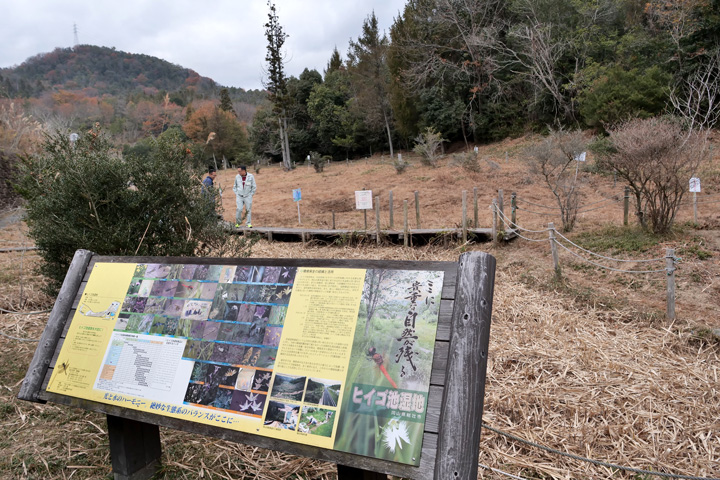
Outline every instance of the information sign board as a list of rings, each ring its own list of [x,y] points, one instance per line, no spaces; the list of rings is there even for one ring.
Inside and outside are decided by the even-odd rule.
[[[93,267],[47,386],[46,391],[210,425],[412,465],[419,465],[444,272],[440,271],[346,268],[97,262]]]
[[[293,197],[293,201],[297,202],[301,200],[301,189],[299,188],[297,189],[293,189],[292,193]]]
[[[372,196],[372,190],[362,190],[360,191],[355,191],[356,209],[361,209],[365,210],[373,208],[372,201],[373,201]]]
[[[690,190],[688,190],[692,193],[700,193],[701,191],[701,184],[700,179],[696,177],[692,177],[690,180],[689,185]]]

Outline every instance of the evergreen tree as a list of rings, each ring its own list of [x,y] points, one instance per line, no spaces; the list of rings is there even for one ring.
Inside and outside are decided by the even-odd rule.
[[[222,111],[233,113],[231,114],[236,115],[236,113],[233,107],[232,102],[230,98],[228,89],[223,87],[220,91],[220,103],[219,107]]]
[[[393,149],[392,114],[389,95],[390,75],[386,59],[389,42],[384,34],[380,34],[377,19],[374,12],[363,22],[362,35],[355,41],[351,40],[348,55],[348,69],[350,73],[358,105],[363,114],[366,125],[371,128],[384,127],[390,152],[390,157],[394,156]]]
[[[287,114],[288,99],[287,80],[284,71],[284,61],[282,49],[287,36],[279,22],[274,3],[268,1],[269,8],[268,21],[265,25],[265,34],[268,42],[266,58],[267,66],[267,79],[265,85],[269,94],[269,99],[272,103],[278,120],[284,168],[289,171],[292,167],[289,145]]]
[[[329,61],[326,69],[324,73],[325,77],[329,74],[333,72],[338,70],[343,67],[343,62],[337,47],[335,47]]]

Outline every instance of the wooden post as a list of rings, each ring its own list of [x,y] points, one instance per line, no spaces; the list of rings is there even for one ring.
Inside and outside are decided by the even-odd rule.
[[[161,449],[159,426],[135,420],[132,420],[107,414],[107,420],[112,468],[115,480],[147,480],[153,477],[160,465]]]
[[[693,204],[694,220],[694,224],[697,225],[698,223],[698,217],[697,198],[697,192],[693,192]]]
[[[557,249],[554,224],[552,221],[548,225],[550,242],[555,274],[556,278],[559,278],[561,275],[561,271],[559,262],[559,258]]]
[[[336,228],[335,212],[333,210],[332,212],[332,229],[335,230]]]
[[[92,256],[93,252],[86,250],[76,250],[48,320],[47,326],[43,332],[25,378],[18,394],[18,398],[29,401],[38,402],[38,395],[56,348],[59,339],[64,327],[75,298]]]
[[[497,244],[497,203],[496,199],[493,199],[491,208],[492,210],[492,225],[491,229],[492,235],[492,242]]]
[[[404,225],[404,245],[405,247],[409,246],[409,233],[408,210],[408,201],[404,199],[403,203]]]
[[[394,228],[394,210],[393,197],[393,193],[391,189],[389,192],[389,228],[392,229]]]
[[[629,206],[630,192],[630,188],[626,186],[624,190],[624,220],[623,222],[624,226],[628,226],[629,222]]]
[[[380,215],[379,196],[375,196],[375,209],[376,231],[376,236],[377,244],[379,245],[381,241],[380,222]]]
[[[467,233],[467,191],[463,189],[462,194],[462,242],[463,244],[467,243],[468,236]]]
[[[419,197],[419,193],[418,191],[414,191],[415,200],[416,212],[416,228],[419,229],[421,228],[420,219],[420,212]]]
[[[668,248],[666,251],[667,287],[667,304],[666,315],[669,320],[673,320],[676,318],[675,311],[675,249]]]
[[[367,218],[367,209],[363,209],[364,219],[364,228],[367,232],[368,227]]]
[[[511,198],[511,226],[512,228],[516,228],[516,220],[517,202],[516,197],[517,199],[516,193],[512,191]]]
[[[474,228],[479,228],[479,219],[478,198],[478,191],[477,187],[473,187],[474,205]]]
[[[499,221],[499,230],[504,231],[505,229],[504,225],[505,221],[504,208],[504,203],[503,190],[499,188],[498,193],[498,207],[499,215],[498,213]]]
[[[439,438],[434,479],[477,479],[478,466],[477,455],[481,431],[487,361],[487,347],[490,333],[496,259],[485,252],[469,252],[461,255],[458,269],[456,297],[451,319],[452,324],[450,344],[453,348],[448,360],[446,385],[462,386],[462,388],[446,388],[443,397],[443,413],[440,419],[439,432],[447,432]]]

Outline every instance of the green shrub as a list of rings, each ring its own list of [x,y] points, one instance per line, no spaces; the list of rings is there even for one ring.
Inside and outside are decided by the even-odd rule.
[[[17,189],[27,201],[27,224],[43,259],[40,270],[49,280],[48,293],[57,293],[76,249],[86,249],[102,255],[187,256],[195,254],[199,246],[219,245],[225,236],[218,221],[214,199],[202,192],[200,178],[192,172],[190,149],[175,135],[164,135],[152,142],[150,151],[144,157],[132,156],[124,158],[115,151],[108,139],[96,129],[81,135],[73,146],[64,133],[46,136],[41,154],[25,158],[22,164]],[[249,255],[249,246],[245,244],[238,248],[238,255]]]

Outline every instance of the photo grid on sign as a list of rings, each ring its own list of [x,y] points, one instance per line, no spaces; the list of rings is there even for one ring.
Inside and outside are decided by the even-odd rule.
[[[185,403],[259,418],[264,410],[296,271],[296,267],[171,264],[139,264],[136,268],[115,326],[116,331],[186,339],[183,359],[194,362],[191,376],[184,398]]]

